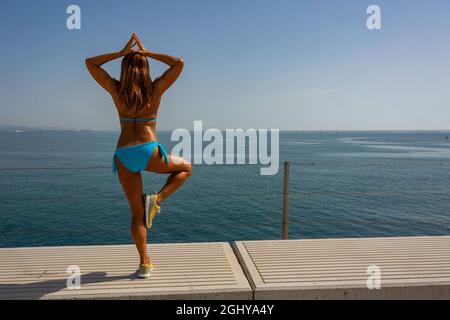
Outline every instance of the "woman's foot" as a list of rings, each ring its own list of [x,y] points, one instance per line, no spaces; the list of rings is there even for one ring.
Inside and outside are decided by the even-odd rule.
[[[151,195],[146,194],[144,193],[145,217],[145,220],[147,228],[152,228],[152,222],[156,214],[160,213],[160,207],[157,202],[158,196],[157,194]]]
[[[150,277],[150,273],[153,269],[153,265],[150,260],[149,258],[147,263],[141,263],[138,270],[137,276],[140,278],[148,278]]]

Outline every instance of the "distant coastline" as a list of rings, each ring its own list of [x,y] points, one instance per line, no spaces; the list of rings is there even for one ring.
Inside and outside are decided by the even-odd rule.
[[[73,129],[61,127],[48,127],[44,126],[38,127],[20,126],[10,125],[0,125],[0,133],[15,133],[36,132],[97,132],[97,130],[81,129]]]
[[[311,133],[330,133],[335,134],[340,132],[342,133],[349,132],[347,133],[356,132],[373,132],[396,133],[434,133],[450,133],[450,129],[420,129],[416,130],[394,129],[356,129],[352,130],[344,129],[346,130],[324,129],[322,130],[318,129],[314,130],[290,129],[280,129],[280,132]],[[97,133],[106,132],[116,132],[120,133],[120,130],[105,130],[83,129],[76,129],[61,127],[43,126],[35,127],[29,126],[7,125],[0,125],[0,133],[14,133],[37,132],[75,132],[86,133],[93,132],[91,133],[99,132]],[[158,132],[170,132],[175,129],[159,129]],[[245,130],[248,128],[242,128]],[[224,128],[219,130],[225,130]]]

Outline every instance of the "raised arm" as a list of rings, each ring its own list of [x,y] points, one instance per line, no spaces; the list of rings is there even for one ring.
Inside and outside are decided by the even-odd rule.
[[[140,49],[141,50],[136,51],[148,57],[155,59],[164,63],[170,66],[170,68],[164,72],[161,76],[157,77],[153,82],[154,89],[158,95],[162,95],[177,79],[181,73],[184,66],[184,60],[181,58],[174,57],[166,54],[162,54],[150,51],[145,48],[137,36],[135,36],[136,42]]]
[[[125,46],[121,51],[104,54],[86,59],[86,65],[90,73],[95,80],[106,90],[111,93],[112,93],[115,87],[115,80],[100,66],[110,61],[124,56],[128,53],[131,52],[132,48],[135,44],[135,34],[133,34],[131,38]]]

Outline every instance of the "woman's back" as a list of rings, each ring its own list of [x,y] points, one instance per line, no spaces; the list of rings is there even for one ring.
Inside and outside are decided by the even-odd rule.
[[[118,90],[112,90],[111,95],[120,119],[125,119],[128,121],[120,121],[121,131],[116,147],[120,147],[138,144],[150,141],[159,141],[156,133],[157,115],[159,107],[161,101],[161,97],[154,94],[150,100],[148,106],[144,108],[137,113],[132,114],[120,98]],[[137,118],[137,121],[131,121],[131,118]],[[150,118],[155,120],[144,120]]]
[[[128,118],[127,122],[120,119],[121,133],[116,147],[122,147],[152,141],[159,141],[156,132],[156,118],[162,95],[177,79],[183,69],[184,63],[184,59],[173,57],[168,55],[151,52],[144,48],[135,34],[121,51],[102,55],[86,59],[86,64],[88,69],[95,80],[106,90],[111,94],[113,100],[120,118]],[[120,80],[113,79],[100,65],[117,58],[122,58]],[[150,67],[148,61],[149,57],[154,58],[170,66],[171,67],[153,81],[150,76]],[[141,50],[132,50],[134,40],[139,46]],[[144,121],[138,118],[152,118],[153,120]],[[137,121],[130,121],[130,118],[137,118]]]

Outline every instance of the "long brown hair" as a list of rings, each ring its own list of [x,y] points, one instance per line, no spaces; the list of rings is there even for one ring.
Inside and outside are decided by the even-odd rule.
[[[149,64],[146,56],[132,51],[123,57],[121,65],[121,71],[119,87],[119,97],[125,105],[128,110],[132,111],[133,114],[138,113],[139,110],[150,107],[149,103],[152,96],[152,81],[151,81]]]

